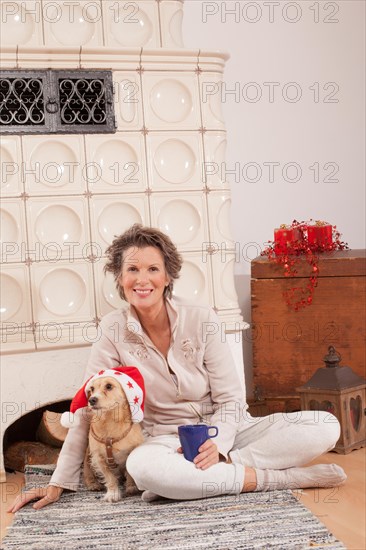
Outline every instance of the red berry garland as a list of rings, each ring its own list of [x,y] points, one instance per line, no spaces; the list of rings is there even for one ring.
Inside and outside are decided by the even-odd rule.
[[[281,224],[280,228],[275,230],[275,241],[268,241],[268,245],[261,255],[266,255],[268,259],[283,267],[285,277],[291,277],[295,276],[297,272],[295,266],[299,261],[299,257],[305,255],[307,261],[311,267],[311,272],[308,284],[304,287],[294,287],[284,292],[283,295],[287,305],[296,311],[311,304],[313,300],[313,294],[316,286],[319,273],[319,254],[326,252],[330,252],[349,248],[347,244],[340,240],[341,235],[335,226],[332,226],[326,222],[320,221],[297,222],[295,219],[290,226]]]

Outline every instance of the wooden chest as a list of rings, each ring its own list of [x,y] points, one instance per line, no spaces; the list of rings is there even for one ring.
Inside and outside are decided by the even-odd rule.
[[[254,397],[256,401],[271,402],[275,405],[265,411],[295,410],[300,408],[300,400],[295,388],[306,382],[324,364],[322,360],[331,343],[342,356],[341,365],[350,366],[359,376],[365,376],[366,351],[365,347],[366,279],[366,250],[345,250],[319,255],[319,273],[317,286],[314,292],[312,305],[295,311],[288,306],[283,296],[283,292],[297,286],[306,287],[312,269],[303,257],[296,266],[297,276],[288,278],[284,276],[283,268],[266,257],[258,257],[252,261],[251,268],[253,367]]]

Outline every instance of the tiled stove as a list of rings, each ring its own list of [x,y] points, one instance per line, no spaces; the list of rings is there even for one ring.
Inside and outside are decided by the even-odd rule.
[[[1,135],[2,176],[1,185],[2,262],[1,285],[1,332],[3,357],[1,375],[2,418],[0,440],[0,458],[4,431],[19,417],[35,408],[72,397],[81,381],[90,346],[98,337],[98,320],[121,303],[111,277],[103,275],[104,251],[114,237],[136,222],[160,228],[172,238],[185,259],[182,274],[175,286],[175,294],[196,302],[212,304],[223,323],[216,328],[231,344],[238,369],[243,372],[240,334],[244,326],[238,305],[234,282],[235,249],[230,232],[230,188],[211,167],[220,166],[225,158],[226,135],[219,97],[206,92],[221,82],[226,55],[183,49],[182,32],[183,3],[179,0],[111,1],[1,1],[2,41],[1,67],[6,70],[43,69],[96,69],[113,71],[116,133],[100,134],[74,134]],[[4,469],[1,461],[0,470],[4,479]]]

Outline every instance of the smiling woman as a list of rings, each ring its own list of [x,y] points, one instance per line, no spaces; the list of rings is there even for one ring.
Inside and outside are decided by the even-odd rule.
[[[339,435],[339,423],[335,417],[333,423],[324,423],[326,413],[319,411],[314,419],[312,411],[303,411],[300,418],[297,413],[254,418],[248,413],[240,379],[228,345],[215,328],[221,323],[211,307],[187,303],[172,297],[173,283],[179,276],[183,261],[171,239],[159,230],[135,224],[115,240],[107,250],[108,260],[104,270],[113,274],[119,292],[126,302],[125,306],[104,316],[100,324],[100,339],[93,345],[84,380],[107,369],[134,364],[144,378],[146,394],[142,426],[145,440],[127,458],[126,468],[147,502],[159,496],[175,499],[195,499],[222,494],[235,494],[245,491],[265,491],[285,488],[324,487],[340,485],[346,477],[342,469],[335,465],[318,465],[306,468],[299,467],[334,447]],[[29,491],[15,501],[12,512],[34,498],[42,498],[34,507],[39,508],[59,499],[64,488],[76,490],[89,432],[88,415],[83,415],[79,424],[70,429],[48,488]],[[183,457],[178,436],[178,426],[202,423],[217,427],[218,434],[214,441],[209,438],[199,447],[197,455],[192,462]]]
[[[130,247],[126,252],[122,267],[122,272],[118,280],[120,286],[127,302],[134,307],[144,330],[161,353],[166,357],[169,347],[171,335],[169,320],[164,305],[163,295],[166,289],[169,285],[169,279],[165,269],[163,256],[159,250],[153,247],[140,248]]]
[[[122,288],[126,299],[135,309],[142,326],[152,341],[165,357],[169,347],[171,335],[169,321],[164,307],[163,296],[165,289],[169,284],[169,280],[164,265],[164,260],[160,252],[151,246],[143,249],[137,249],[131,248],[126,251],[126,258],[123,264],[121,276],[119,278],[119,283]],[[161,328],[157,334],[156,329],[160,325]]]
[[[163,294],[164,297],[172,298],[173,281],[179,277],[183,261],[175,246],[166,235],[155,229],[138,224],[134,224],[132,227],[120,236],[114,239],[113,243],[107,248],[106,253],[108,257],[108,261],[104,268],[104,272],[112,272],[121,298],[125,300],[124,287],[121,283],[122,277],[127,267],[134,268],[142,268],[141,259],[147,264],[146,249],[150,249],[149,256],[158,263],[156,267],[164,270],[166,274],[167,279]],[[138,264],[140,261],[140,265],[134,266],[134,262]],[[139,257],[135,256],[139,253]]]
[[[122,235],[116,238],[106,252],[109,260],[104,269],[105,272],[111,272],[114,276],[120,296],[130,304],[135,310],[143,329],[160,352],[166,357],[169,348],[171,337],[171,330],[168,315],[164,303],[164,298],[172,296],[173,282],[178,277],[182,264],[182,259],[173,244],[167,236],[153,228],[143,227],[139,224],[135,224]]]
[[[131,247],[125,252],[123,262],[121,274],[118,281],[123,290],[126,301],[138,308],[139,303],[141,307],[146,306],[146,298],[152,298],[154,303],[161,303],[165,289],[169,284],[169,278],[165,269],[164,259],[160,251],[153,247],[140,248]],[[152,305],[152,301],[148,299],[147,304]],[[139,302],[140,297],[143,301]]]

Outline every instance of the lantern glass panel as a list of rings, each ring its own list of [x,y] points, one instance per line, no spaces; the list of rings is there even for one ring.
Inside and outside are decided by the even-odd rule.
[[[334,414],[332,415],[336,415],[336,409],[335,404],[328,400],[324,400],[320,404],[319,401],[313,399],[313,400],[310,401],[309,406],[310,410],[319,410],[328,412]]]
[[[361,417],[362,403],[361,396],[357,395],[356,399],[352,397],[350,400],[350,415],[352,424],[355,430],[355,431],[359,431],[361,422]]]
[[[319,410],[319,402],[315,400],[311,400],[309,403],[309,409],[312,410]]]
[[[326,411],[331,413],[335,415],[336,411],[336,409],[335,404],[330,401],[326,400],[322,402],[320,406],[320,410]]]

